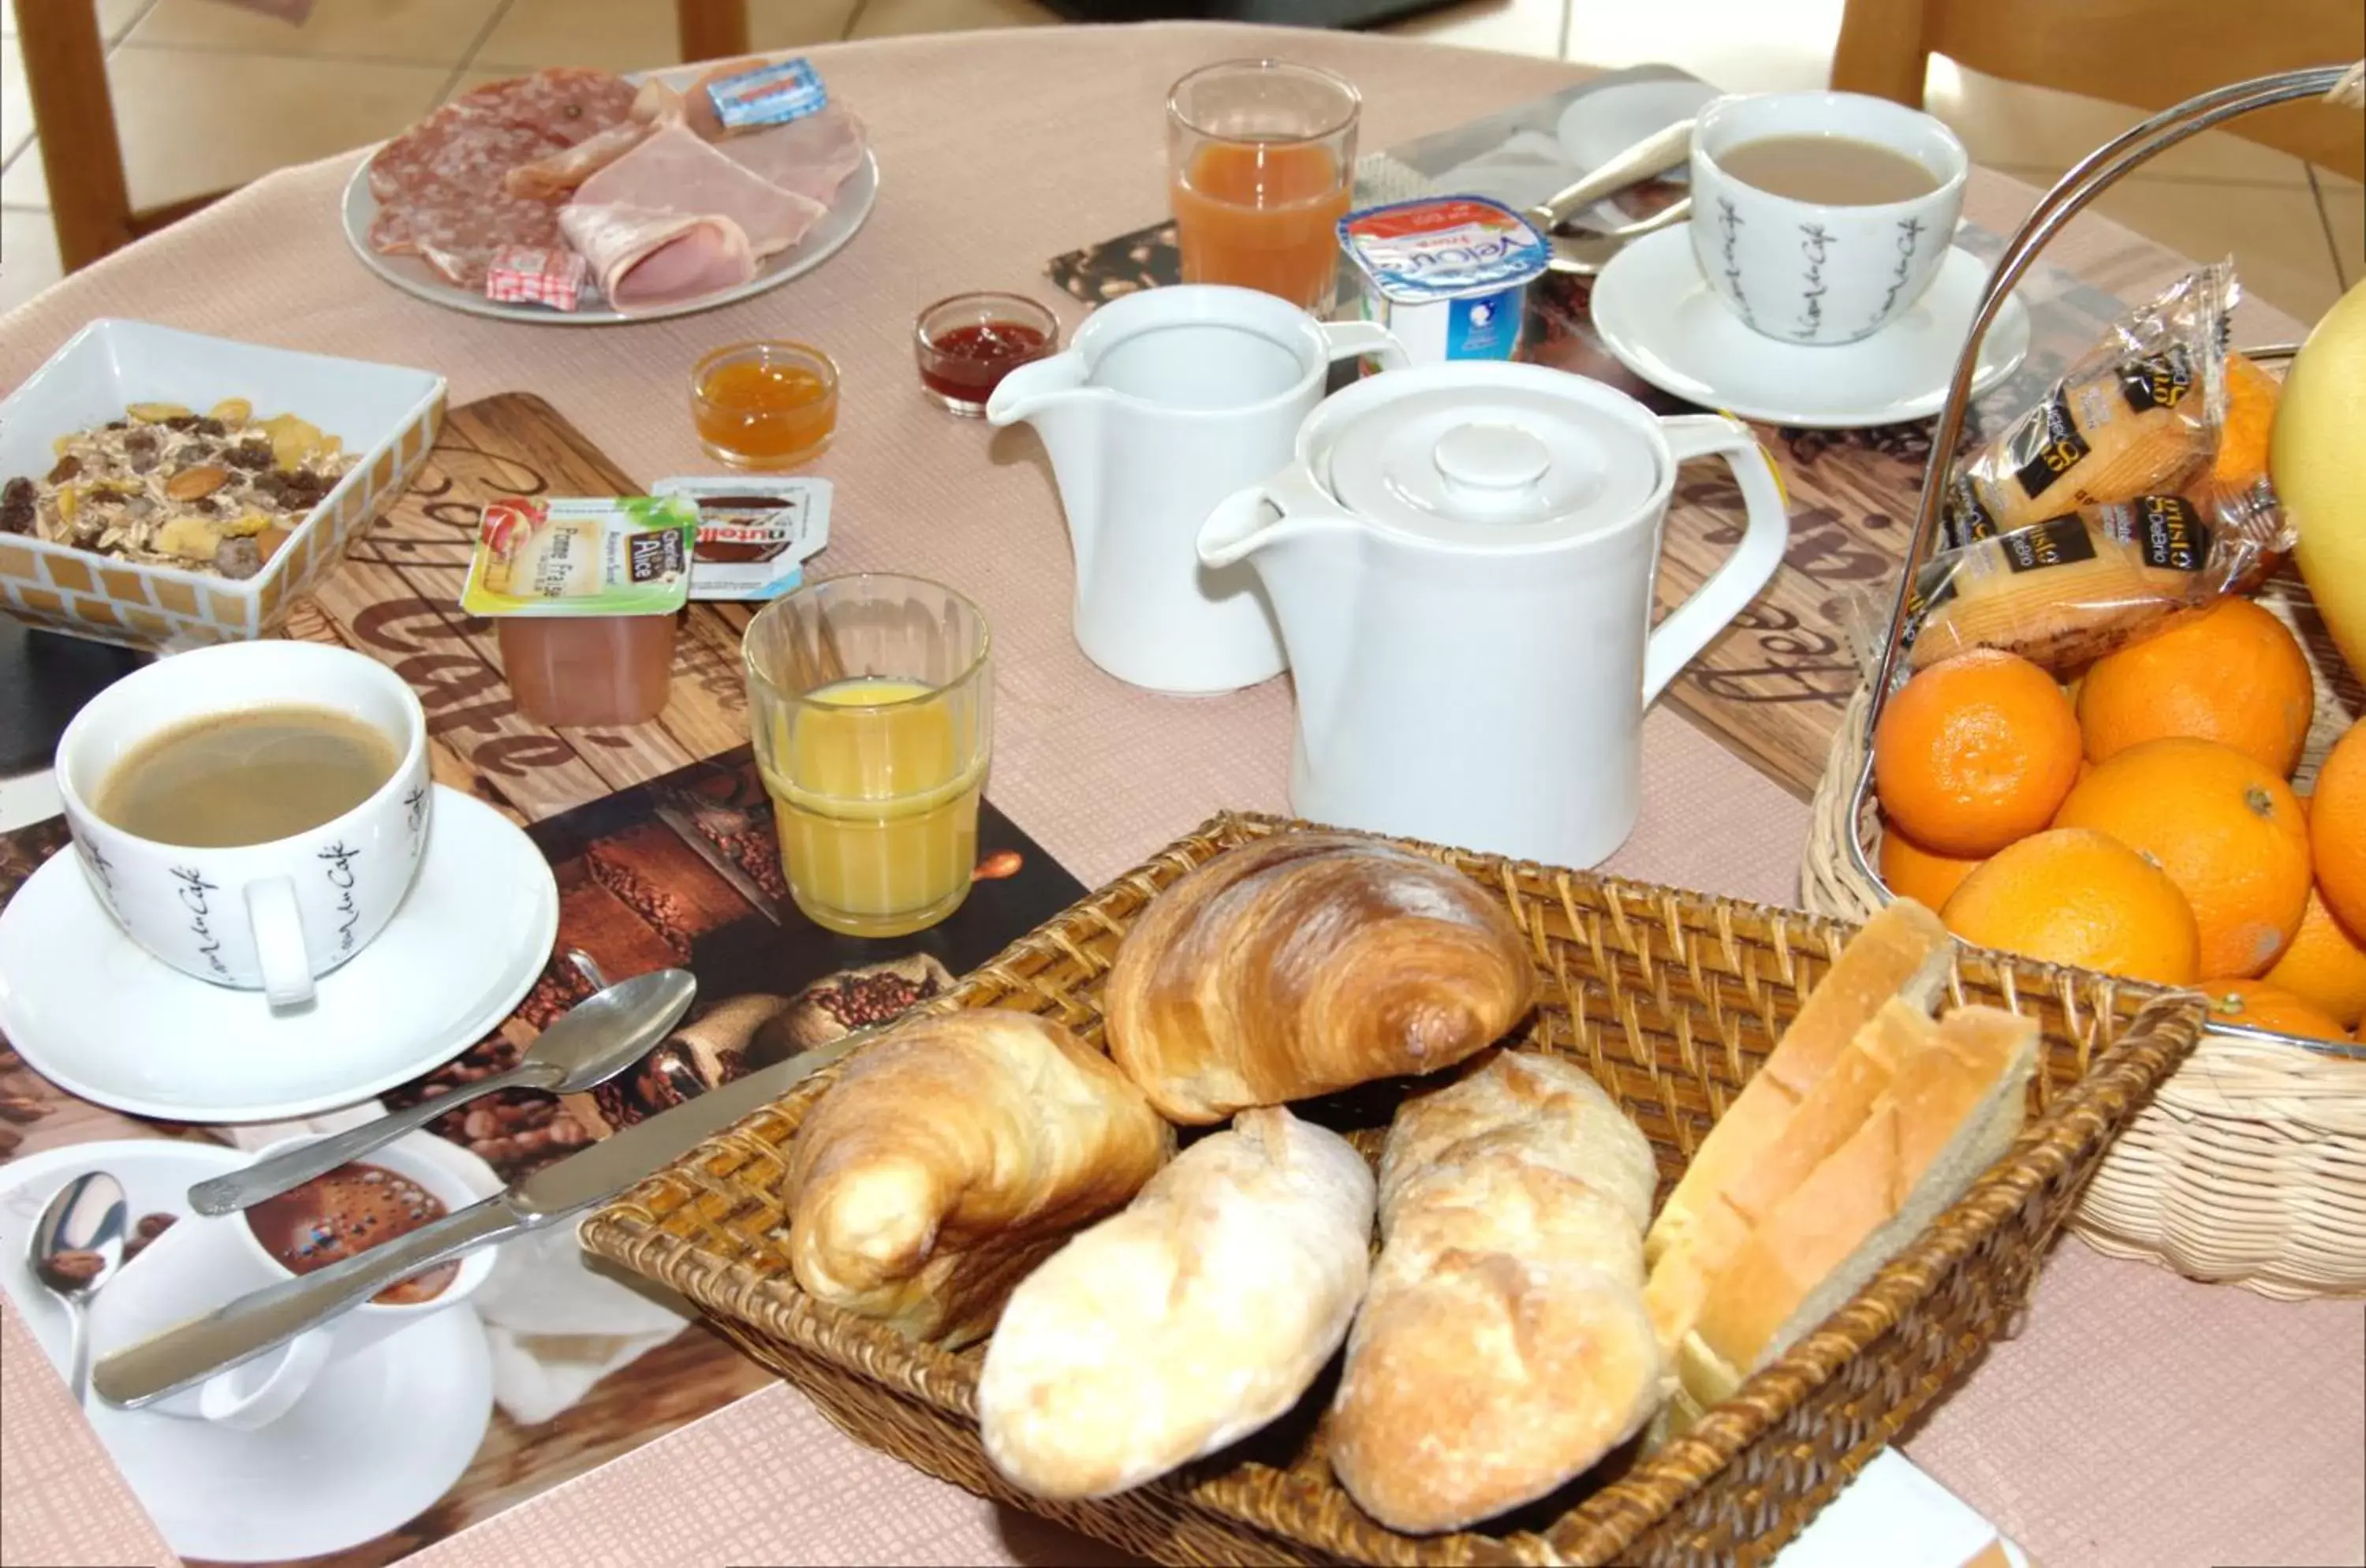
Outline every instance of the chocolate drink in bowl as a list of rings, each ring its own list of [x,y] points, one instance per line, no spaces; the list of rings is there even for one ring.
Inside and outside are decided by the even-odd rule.
[[[443,1201],[415,1180],[378,1166],[355,1161],[245,1210],[244,1220],[256,1240],[274,1259],[294,1274],[307,1274],[395,1239],[443,1217],[448,1211]],[[442,1292],[457,1274],[460,1263],[455,1259],[393,1284],[372,1298],[380,1304],[407,1305],[428,1302]]]

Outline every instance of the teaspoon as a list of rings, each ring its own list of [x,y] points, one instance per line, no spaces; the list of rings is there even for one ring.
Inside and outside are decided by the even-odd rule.
[[[696,993],[695,980],[686,970],[666,968],[612,985],[580,1002],[535,1038],[515,1066],[346,1131],[292,1147],[265,1160],[197,1184],[187,1192],[190,1203],[199,1214],[216,1216],[241,1211],[336,1168],[482,1095],[511,1087],[556,1093],[582,1092],[617,1075],[660,1043],[688,1009]]]
[[[28,1266],[36,1280],[60,1301],[68,1315],[71,1329],[68,1387],[78,1406],[85,1400],[91,1371],[86,1306],[121,1262],[129,1220],[128,1203],[121,1183],[107,1171],[91,1171],[66,1183],[53,1196],[32,1232],[28,1247]]]

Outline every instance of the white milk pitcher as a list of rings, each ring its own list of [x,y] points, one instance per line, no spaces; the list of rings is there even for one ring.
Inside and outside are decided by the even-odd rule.
[[[1401,344],[1384,329],[1368,322],[1323,323],[1286,301],[1250,289],[1188,284],[1128,294],[1097,310],[1065,353],[1013,371],[995,389],[986,409],[992,424],[1032,423],[1051,456],[1076,560],[1075,637],[1091,660],[1119,679],[1155,691],[1188,694],[1231,691],[1272,678],[1286,666],[1271,608],[1251,570],[1204,565],[1194,547],[1200,525],[1218,501],[1287,463],[1300,423],[1322,398],[1330,362],[1369,353],[1392,367],[1406,363]]]
[[[1530,365],[1455,361],[1365,380],[1324,402],[1301,430],[1292,464],[1218,505],[1199,536],[1200,558],[1213,568],[1252,563],[1271,592],[1293,672],[1298,707],[1290,785],[1292,809],[1313,820],[1572,867],[1595,865],[1628,838],[1640,809],[1640,725],[1645,705],[1758,593],[1779,566],[1788,536],[1786,511],[1769,466],[1746,426],[1718,415],[1660,419],[1622,393],[1577,376]],[[1654,631],[1649,626],[1663,525],[1679,462],[1714,454],[1732,468],[1747,508],[1746,531],[1731,557]]]

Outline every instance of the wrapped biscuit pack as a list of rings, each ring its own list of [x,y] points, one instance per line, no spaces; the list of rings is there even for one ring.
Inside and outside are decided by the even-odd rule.
[[[1916,572],[1907,612],[1911,667],[1919,669],[1979,648],[2006,649],[2061,674],[2156,631],[2171,616],[2258,587],[2293,542],[2267,472],[2267,446],[2280,387],[2263,368],[2223,346],[2236,284],[2225,265],[2199,269],[2121,322],[2032,410],[1955,467],[1942,510],[1942,548]],[[1877,646],[1887,606],[1863,604],[1869,646]]]

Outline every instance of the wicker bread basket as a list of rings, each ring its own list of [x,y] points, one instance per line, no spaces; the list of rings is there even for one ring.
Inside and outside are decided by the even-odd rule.
[[[832,1421],[861,1440],[985,1496],[1031,1510],[1141,1555],[1170,1563],[1763,1563],[2007,1327],[2105,1146],[2189,1050],[2202,1022],[2200,999],[2088,974],[1965,952],[1950,984],[1954,998],[2008,1007],[2043,1021],[2045,1038],[2030,1123],[2008,1155],[1845,1307],[1678,1442],[1582,1482],[1486,1529],[1422,1540],[1391,1534],[1360,1513],[1330,1478],[1320,1417],[1330,1389],[1321,1381],[1295,1412],[1233,1450],[1148,1486],[1099,1502],[1053,1505],[1015,1491],[984,1460],[974,1414],[981,1348],[951,1356],[804,1296],[786,1261],[783,1182],[792,1139],[835,1070],[718,1136],[585,1222],[586,1247],[684,1293],[743,1348],[812,1396]],[[1696,895],[1411,845],[1462,871],[1504,900],[1534,948],[1546,995],[1520,1043],[1583,1062],[1652,1140],[1664,1193],[1737,1088],[1752,1073],[1849,933],[1834,922]],[[1299,826],[1262,817],[1220,817],[1014,944],[929,1009],[998,1007],[1056,1017],[1098,1044],[1100,987],[1122,937],[1158,892],[1227,847]],[[1299,1108],[1374,1153],[1402,1086],[1383,1085]]]
[[[2214,1031],[2107,1155],[2071,1224],[2099,1251],[2158,1262],[2194,1278],[2241,1284],[2284,1300],[2366,1294],[2366,1052],[2256,1030]],[[1987,288],[1933,439],[1921,504],[1879,668],[1847,707],[1814,800],[1802,874],[1803,899],[1812,911],[1860,920],[1892,897],[1877,874],[1880,825],[1871,801],[1869,740],[1886,694],[1903,680],[1908,614],[1903,586],[1930,557],[1947,462],[1962,435],[1977,344],[1999,307],[2048,239],[2112,182],[2167,147],[2222,121],[2276,104],[2319,97],[2355,105],[2360,67],[2289,72],[2214,90],[2155,116],[2083,161],[2045,195],[2008,243]],[[2304,786],[2336,739],[2366,712],[2365,671],[2349,671],[2295,576],[2273,581],[2259,599],[2296,631],[2315,676],[2316,711],[2297,782]],[[2263,362],[2289,356],[2289,347],[2251,351]]]

